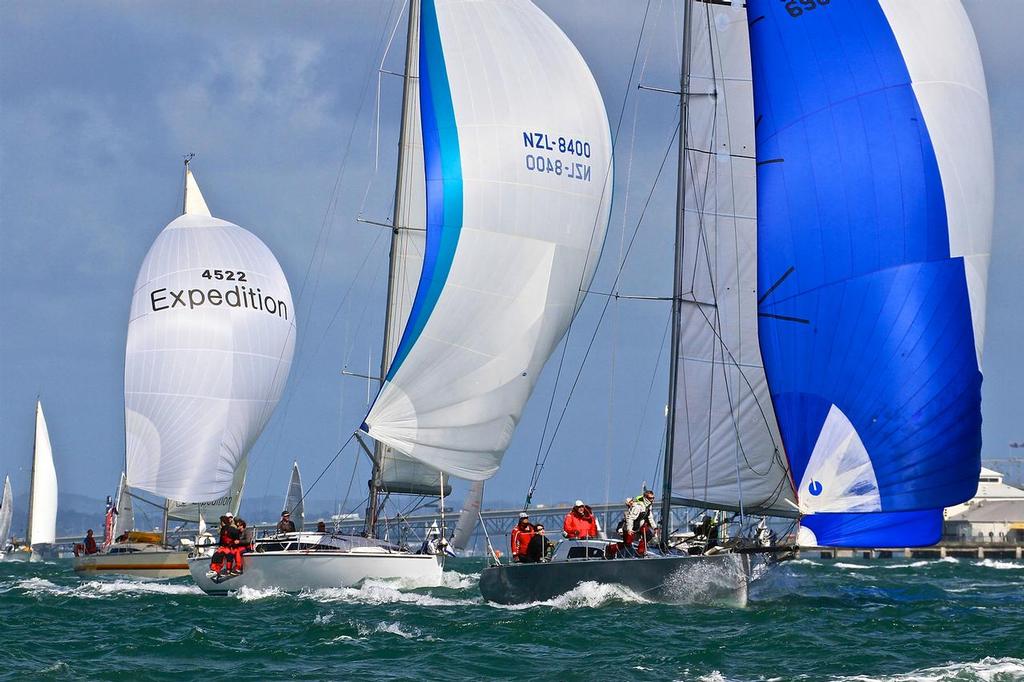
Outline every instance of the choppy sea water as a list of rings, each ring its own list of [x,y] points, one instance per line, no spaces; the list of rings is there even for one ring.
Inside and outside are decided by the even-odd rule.
[[[421,679],[884,680],[983,680],[987,681],[1024,680],[1024,562],[998,560],[852,561],[796,560],[778,567],[753,583],[747,609],[652,604],[621,588],[588,584],[549,602],[509,608],[484,603],[476,586],[482,561],[462,559],[447,564],[443,588],[418,588],[400,583],[372,582],[357,589],[330,589],[298,594],[246,590],[229,597],[207,597],[186,579],[166,582],[76,578],[68,562],[37,564],[0,563],[0,679]]]

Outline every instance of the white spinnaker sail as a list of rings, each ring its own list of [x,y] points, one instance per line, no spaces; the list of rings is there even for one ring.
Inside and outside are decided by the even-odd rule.
[[[407,325],[383,386],[362,429],[378,441],[458,477],[479,481],[494,475],[544,363],[566,331],[597,264],[611,201],[611,138],[605,108],[592,74],[575,47],[546,15],[529,2],[476,3],[426,0],[422,7],[419,83],[426,175],[427,227],[425,263]]]
[[[459,515],[455,531],[452,540],[452,547],[457,550],[462,550],[466,548],[479,521],[479,516],[482,504],[484,481],[474,481],[471,485]]]
[[[673,497],[696,504],[733,509],[755,512],[795,515],[794,495],[758,345],[756,181],[752,80],[746,10],[742,6],[691,3],[690,76],[685,164],[684,281],[692,287],[684,296],[679,332],[677,414],[672,487]]]
[[[185,200],[186,209],[197,211],[177,218],[160,233],[142,264],[132,302],[125,363],[125,396],[128,485],[173,500],[207,503],[229,494],[237,470],[274,410],[289,373],[295,342],[295,312],[288,284],[277,260],[263,242],[240,226],[208,216],[204,202]]]
[[[114,497],[117,513],[114,519],[112,534],[112,538],[116,540],[125,533],[135,528],[133,499],[128,488],[125,474],[122,473],[115,498]]]
[[[0,501],[0,552],[6,545],[8,540],[13,517],[13,496],[9,477],[5,475],[2,497],[2,501]]]
[[[29,545],[44,544],[52,544],[55,540],[55,531],[58,500],[58,489],[51,444],[41,402],[37,401],[34,450],[27,539]]]
[[[295,525],[297,530],[302,530],[305,524],[303,491],[300,473],[297,462],[293,462],[293,467],[286,492],[285,502],[283,509],[290,512],[292,521]]]
[[[246,479],[248,463],[247,455],[236,469],[229,491],[224,495],[214,500],[203,503],[185,502],[170,500],[166,501],[169,519],[194,523],[198,523],[200,518],[214,522],[221,516],[230,513],[234,515],[238,514]]]

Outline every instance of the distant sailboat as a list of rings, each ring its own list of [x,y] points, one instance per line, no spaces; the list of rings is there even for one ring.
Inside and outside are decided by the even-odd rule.
[[[298,530],[304,529],[305,522],[304,507],[304,496],[298,463],[293,461],[293,466],[286,493],[285,502],[283,509],[289,511],[292,520]]]
[[[798,517],[800,546],[906,546],[934,543],[941,529],[941,509],[973,496],[980,464],[980,359],[992,202],[992,146],[982,65],[967,15],[956,0],[869,0],[847,3],[781,3],[774,0],[748,0],[746,6],[690,1],[685,4],[673,334],[662,518],[667,523],[673,503],[753,516]],[[484,597],[505,603],[547,599],[585,580],[622,583],[655,600],[684,602],[708,599],[745,603],[749,552],[763,551],[754,538],[738,537],[712,548],[683,533],[671,536],[663,529],[661,553],[645,559],[608,560],[588,554],[605,541],[563,542],[551,563],[490,567],[480,577]],[[718,566],[710,585],[687,580],[689,566]],[[676,548],[700,554],[680,557]]]
[[[6,561],[40,561],[46,558],[56,558],[55,538],[56,534],[56,519],[58,500],[57,482],[51,443],[41,402],[37,401],[35,413],[35,429],[31,479],[29,493],[29,507],[26,539],[24,544],[16,544],[4,556]],[[7,493],[9,483],[5,483],[5,498]]]
[[[247,454],[273,412],[289,374],[295,339],[295,312],[287,282],[273,254],[257,237],[237,225],[212,217],[187,160],[182,215],[165,227],[150,249],[140,269],[131,306],[125,362],[126,470],[117,500],[120,506],[137,491],[147,491],[161,498],[163,530],[155,533],[126,529],[104,553],[76,558],[75,570],[84,573],[115,573],[160,578],[177,577],[188,573],[186,548],[166,545],[167,524],[174,520],[200,524],[238,510],[246,473]]]
[[[8,550],[8,542],[13,516],[13,496],[9,476],[5,476],[3,488],[2,499],[0,502],[0,557],[4,556]]]

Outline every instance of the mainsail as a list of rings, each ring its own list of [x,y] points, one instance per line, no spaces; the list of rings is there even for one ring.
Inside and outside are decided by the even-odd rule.
[[[738,4],[696,3],[688,5],[690,29],[685,44],[688,68],[684,151],[682,270],[683,288],[676,348],[676,412],[671,495],[676,503],[773,515],[796,516],[795,497],[761,359],[757,326],[757,247],[755,138],[747,10]]]
[[[2,501],[0,501],[0,551],[3,551],[7,544],[13,517],[13,496],[9,476],[5,476],[2,497]]]
[[[877,0],[819,3],[812,10],[772,0],[748,0],[757,138],[759,338],[772,398],[804,518],[805,538],[817,544],[838,544],[853,523],[863,526],[879,520],[859,518],[863,513],[920,511],[913,528],[934,522],[935,508],[962,502],[975,494],[980,465],[981,425],[980,397],[985,295],[992,218],[993,178],[992,144],[984,72],[969,20],[957,0]]]
[[[304,516],[304,496],[299,469],[297,462],[293,462],[293,466],[287,490],[283,509],[289,511],[293,522],[298,530],[303,530],[305,521]]]
[[[454,549],[461,550],[466,548],[478,524],[483,495],[484,481],[474,481],[471,485],[461,510],[451,544]]]
[[[56,533],[56,520],[58,501],[57,481],[51,444],[41,402],[37,401],[36,412],[35,435],[27,533],[27,543],[31,546],[39,544],[54,544]]]
[[[468,3],[451,0],[425,0],[419,34],[419,104],[425,168],[426,226],[422,271],[407,320],[384,383],[361,428],[376,441],[455,476],[478,481],[494,475],[542,367],[565,332],[593,275],[607,222],[611,198],[611,143],[607,115],[593,76],[574,46],[546,15],[529,2]]]
[[[125,400],[128,485],[173,500],[208,503],[228,495],[246,455],[264,427],[280,397],[290,369],[295,340],[295,310],[286,279],[276,259],[263,242],[239,226],[211,217],[190,170],[186,169],[185,213],[161,231],[142,264],[132,301],[125,362]]]

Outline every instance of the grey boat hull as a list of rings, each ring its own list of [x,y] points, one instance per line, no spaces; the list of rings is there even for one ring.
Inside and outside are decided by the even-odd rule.
[[[480,592],[486,600],[500,604],[520,604],[546,601],[568,592],[585,582],[622,585],[648,600],[676,604],[706,603],[744,607],[747,601],[747,589],[750,577],[750,562],[747,554],[722,553],[715,555],[687,556],[650,556],[645,558],[591,559],[491,566],[483,570],[479,583]]]

